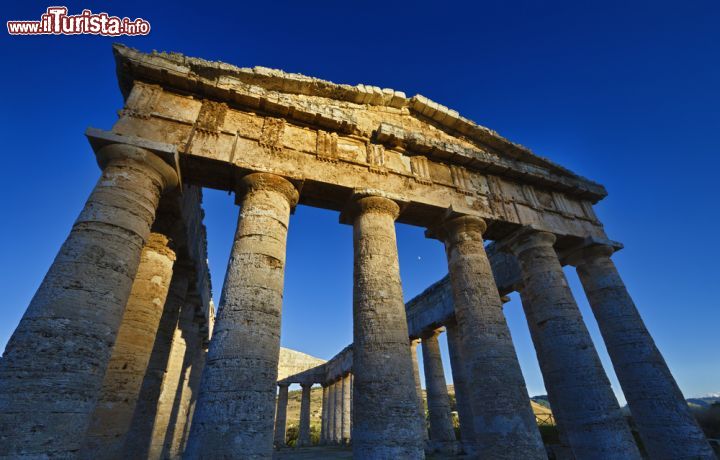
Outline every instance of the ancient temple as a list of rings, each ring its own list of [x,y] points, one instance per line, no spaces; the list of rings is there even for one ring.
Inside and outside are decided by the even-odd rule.
[[[576,268],[625,395],[639,436],[651,458],[715,458],[610,257],[623,246],[607,236],[592,207],[606,196],[606,189],[422,96],[365,85],[350,86],[264,68],[249,69],[170,53],[144,53],[116,44],[117,73],[125,104],[110,130],[90,129],[86,132],[102,174],[11,339],[0,362],[0,458],[269,458],[286,443],[288,387],[300,383],[302,391],[298,444],[310,445],[311,386],[322,385],[322,444],[350,444],[356,459],[421,459],[430,451],[493,459],[547,459],[503,311],[503,295],[519,292],[560,436],[570,459],[635,459],[641,454],[617,401],[564,274],[564,264]],[[326,362],[279,348],[286,242],[291,211],[299,203],[338,211],[340,224],[353,226],[353,343]],[[201,193],[203,187],[233,191],[240,211],[217,316],[211,298]],[[403,300],[394,223],[417,225],[446,250],[448,275],[406,305]],[[447,334],[460,423],[460,440],[454,432],[437,335]],[[417,344],[421,342],[430,422],[427,430],[418,374]]]

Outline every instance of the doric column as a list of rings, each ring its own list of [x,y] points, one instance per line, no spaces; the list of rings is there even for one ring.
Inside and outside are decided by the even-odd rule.
[[[350,391],[350,442],[353,437],[353,423],[354,411],[353,407],[354,395],[354,375],[349,373]]]
[[[505,242],[506,248],[516,255],[520,267],[522,283],[521,298],[555,420],[573,452],[577,458],[639,458],[639,453],[616,399],[587,329],[571,292],[554,248],[555,236],[551,233],[528,230],[522,230]]]
[[[103,173],[7,345],[0,363],[0,431],[4,434],[0,449],[0,457],[41,456],[71,456],[79,450],[95,406],[140,260],[163,191],[175,187],[178,179],[174,169],[150,151],[124,144],[112,144],[96,152]]]
[[[474,418],[473,424],[476,434],[472,448],[483,453],[486,458],[507,459],[537,459],[546,457],[508,326],[502,310],[502,305],[483,243],[482,233],[486,230],[486,223],[480,218],[468,216],[446,218],[440,227],[427,232],[429,236],[441,238],[445,245],[455,309],[455,316],[462,347],[462,354],[471,385],[467,385],[468,397]]]
[[[281,383],[277,385],[279,388],[277,400],[277,406],[275,419],[274,436],[274,443],[277,448],[285,447],[286,443],[287,408],[288,402],[288,392],[289,384],[285,383]]]
[[[301,384],[302,391],[301,400],[298,446],[311,446],[310,429],[310,405],[312,384]]]
[[[148,456],[148,450],[152,441],[152,435],[155,428],[159,429],[163,419],[156,420],[158,412],[165,401],[162,393],[166,386],[171,386],[173,378],[169,376],[169,369],[173,361],[172,354],[180,312],[186,302],[189,280],[192,275],[192,269],[186,262],[178,261],[173,268],[173,274],[164,308],[162,313],[149,360],[140,389],[129,429],[123,435],[123,457],[143,458]]]
[[[322,400],[321,425],[320,442],[321,446],[327,443],[328,412],[328,399],[329,389],[327,384],[323,383],[322,386],[323,391]]]
[[[399,213],[399,206],[390,199],[374,196],[367,196],[355,200],[348,211],[347,220],[353,224],[354,258],[353,319],[354,326],[353,363],[355,374],[355,401],[353,455],[357,458],[424,458],[422,437],[417,419],[417,407],[413,376],[412,361],[408,344],[408,331],[400,277],[394,221]]]
[[[332,445],[335,441],[335,435],[334,431],[335,425],[335,404],[336,400],[335,398],[336,386],[334,381],[328,386],[328,410],[327,433],[327,443]]]
[[[577,250],[568,257],[568,262],[575,266],[598,324],[616,373],[628,403],[636,427],[651,458],[665,459],[692,458],[715,458],[703,432],[690,412],[687,404],[664,359],[647,329],[614,264],[610,258],[614,248],[603,245],[594,245]]]
[[[201,318],[202,301],[196,292],[188,294],[186,303],[183,307],[173,341],[171,351],[157,404],[156,412],[151,430],[152,436],[148,458],[150,460],[158,460],[162,458],[178,458],[181,452],[181,444],[189,417],[193,396],[197,394],[197,386],[204,361],[203,357],[205,352]],[[133,456],[133,458],[142,458],[142,456]]]
[[[411,356],[413,368],[413,374],[415,386],[417,408],[418,412],[418,422],[420,426],[421,434],[423,441],[428,441],[428,432],[425,414],[425,410],[423,398],[423,393],[421,385],[421,381],[419,371],[417,349],[420,339],[415,339],[410,342]]]
[[[341,379],[335,382],[334,400],[335,399],[333,408],[334,410],[334,415],[333,419],[334,423],[333,430],[333,442],[336,444],[341,444],[342,440],[343,403],[343,381]]]
[[[215,458],[231,457],[240,452],[251,458],[271,458],[273,442],[273,422],[280,343],[280,326],[287,233],[290,211],[298,200],[298,192],[291,183],[281,177],[263,173],[256,173],[243,177],[237,194],[241,209],[213,334],[201,383],[200,392],[185,456],[192,459],[211,455]]]
[[[471,446],[467,449],[470,450],[472,445],[472,439],[474,438],[473,419],[471,407],[468,395],[468,390],[467,386],[470,382],[467,377],[465,368],[465,364],[462,358],[461,342],[458,333],[456,323],[453,321],[446,324],[446,330],[451,367],[452,371],[456,402],[460,428],[460,434],[462,443]]]
[[[430,440],[438,448],[449,448],[443,444],[452,443],[456,440],[452,420],[450,403],[438,341],[439,330],[435,330],[422,338],[422,348],[426,389],[427,393],[430,431]]]
[[[141,258],[103,383],[101,395],[93,412],[82,455],[87,458],[122,458],[124,437],[130,426],[142,384],[150,358],[168,293],[176,255],[168,246],[168,238],[164,235],[152,232],[142,251]]]
[[[349,373],[342,378],[343,385],[342,386],[343,390],[342,421],[342,443],[346,445],[350,443],[351,429],[351,385]]]

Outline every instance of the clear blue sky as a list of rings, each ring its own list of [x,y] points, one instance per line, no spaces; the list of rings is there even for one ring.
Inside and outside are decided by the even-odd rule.
[[[210,2],[101,2],[66,3],[72,14],[87,8],[120,16],[143,17],[153,25],[150,36],[117,40],[145,51],[168,50],[244,66],[268,66],[350,84],[365,83],[424,95],[606,186],[610,196],[596,207],[609,235],[627,246],[614,260],[686,396],[720,392],[720,253],[717,242],[720,207],[717,202],[720,141],[720,5],[717,1],[557,2],[408,2],[401,6],[390,2],[236,2],[214,5]],[[88,36],[11,37],[1,32],[3,102],[0,123],[3,150],[0,171],[0,293],[0,347],[4,347],[100,173],[82,132],[89,126],[110,129],[122,104],[110,46],[114,39]],[[337,213],[300,206],[290,221],[282,345],[328,359],[352,340],[352,245],[350,228],[339,224]],[[423,237],[423,229],[397,225],[405,297],[410,298],[447,273],[441,244]],[[227,193],[205,191],[211,268],[218,300],[238,209]],[[514,296],[505,309],[531,395],[545,392],[519,299]],[[624,400],[574,271],[566,272],[620,400]],[[51,3],[5,2],[1,20],[37,19]]]

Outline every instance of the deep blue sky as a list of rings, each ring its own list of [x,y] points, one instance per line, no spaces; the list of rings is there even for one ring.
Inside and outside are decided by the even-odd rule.
[[[406,2],[236,2],[214,5],[210,2],[97,2],[65,3],[73,14],[87,8],[120,16],[143,17],[153,25],[150,36],[116,40],[144,51],[168,50],[244,66],[268,66],[351,84],[364,83],[422,94],[606,186],[610,196],[596,207],[609,235],[627,246],[614,257],[624,279],[686,396],[720,392],[720,284],[717,195],[720,146],[720,5],[717,1],[669,2]],[[100,173],[83,133],[88,126],[110,129],[121,106],[110,45],[115,39],[87,36],[11,37],[2,31],[0,81],[4,90],[0,124],[3,151],[0,172],[0,255],[0,347],[4,347]],[[339,224],[335,213],[300,206],[290,222],[282,344],[326,359],[351,342],[352,245],[350,228]],[[410,298],[447,273],[441,244],[424,238],[422,229],[397,225],[405,297]],[[205,196],[211,268],[218,300],[237,213],[228,194],[208,190]],[[505,309],[531,395],[545,392],[519,300],[515,294]],[[620,400],[624,401],[575,273],[566,271]],[[49,4],[29,1],[5,3],[1,21],[39,18]]]

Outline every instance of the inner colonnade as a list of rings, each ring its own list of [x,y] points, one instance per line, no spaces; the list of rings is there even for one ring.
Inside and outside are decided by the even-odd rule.
[[[430,451],[494,459],[547,458],[502,308],[502,295],[519,292],[560,437],[565,458],[641,458],[641,454],[615,397],[561,267],[576,266],[646,452],[653,458],[715,458],[610,258],[622,245],[609,239],[592,206],[607,195],[605,189],[426,98],[365,85],[349,86],[264,68],[246,69],[170,53],[144,53],[116,44],[114,51],[125,105],[111,131],[86,131],[103,173],[9,343],[0,366],[0,458],[269,458],[286,443],[288,388],[296,382],[302,389],[298,445],[310,446],[311,387],[322,385],[321,443],[350,444],[357,459],[422,459]],[[299,203],[340,211],[340,223],[353,226],[353,343],[327,362],[307,364],[281,374],[280,328],[288,225],[292,209]],[[217,315],[211,302],[199,187],[233,191],[240,210]],[[448,275],[406,305],[403,300],[394,223],[417,225],[446,248]],[[456,440],[438,343],[442,331],[447,335],[461,434]],[[426,428],[417,364],[417,344],[421,342],[430,419]]]

